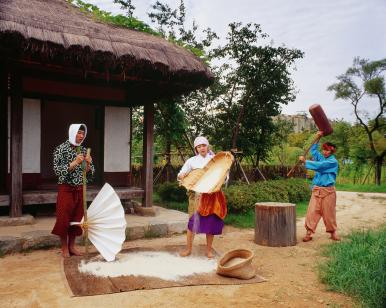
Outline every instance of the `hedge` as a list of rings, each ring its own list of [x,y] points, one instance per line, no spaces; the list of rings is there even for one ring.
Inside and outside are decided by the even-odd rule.
[[[264,182],[255,182],[248,185],[244,183],[240,183],[234,184],[224,189],[227,201],[228,211],[232,213],[245,213],[254,208],[254,204],[257,202],[266,202],[270,201],[277,202],[284,202],[297,203],[309,199],[311,193],[309,184],[303,179],[288,179],[286,180],[272,180]],[[187,202],[187,197],[185,188],[178,186],[178,183],[174,182],[167,182],[157,186],[156,190],[163,202]]]
[[[228,211],[232,213],[246,213],[253,209],[256,202],[282,202],[297,203],[309,199],[311,194],[310,186],[304,179],[289,179],[285,180],[274,180],[263,182],[254,182],[249,185],[245,184],[238,184],[232,185],[225,189],[224,190],[227,201]]]
[[[155,189],[159,196],[162,201],[171,202],[169,201],[176,202],[187,202],[188,197],[187,199],[186,189],[183,187],[178,185],[178,183],[174,182],[166,182],[156,186]]]

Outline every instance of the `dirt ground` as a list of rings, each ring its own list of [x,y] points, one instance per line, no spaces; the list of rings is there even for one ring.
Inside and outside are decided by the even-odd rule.
[[[256,256],[254,262],[259,274],[266,278],[267,282],[255,284],[220,286],[200,286],[137,291],[85,297],[70,297],[64,283],[64,278],[61,269],[61,256],[58,249],[5,256],[0,259],[0,307],[155,307],[197,307],[208,305],[217,307],[352,307],[354,302],[348,297],[337,293],[327,291],[325,286],[318,281],[315,266],[320,259],[320,245],[330,242],[321,222],[313,241],[306,243],[302,242],[304,218],[297,221],[297,231],[298,245],[291,247],[276,248],[259,246],[253,243],[254,230],[226,227],[222,236],[216,237],[214,245],[217,251],[222,252],[237,248],[248,248],[254,251]],[[343,235],[353,229],[372,228],[378,226],[386,221],[386,194],[338,192],[337,218],[340,234]],[[133,241],[125,244],[126,247],[135,246],[151,246],[155,244],[177,244],[184,243],[185,237],[181,235],[168,238],[149,239]],[[197,236],[195,243],[205,243],[205,236]]]

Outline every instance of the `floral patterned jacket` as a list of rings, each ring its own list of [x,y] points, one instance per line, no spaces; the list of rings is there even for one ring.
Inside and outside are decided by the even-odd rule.
[[[69,166],[72,161],[76,159],[77,153],[77,147],[72,146],[68,140],[55,148],[53,155],[54,158],[53,163],[54,172],[58,177],[58,184],[81,185],[83,184],[82,166],[80,165],[76,166],[74,170],[70,171]],[[87,183],[90,183],[92,181],[95,171],[95,166],[91,162],[90,169],[87,173]],[[86,155],[86,148],[82,146],[79,146],[80,152]]]

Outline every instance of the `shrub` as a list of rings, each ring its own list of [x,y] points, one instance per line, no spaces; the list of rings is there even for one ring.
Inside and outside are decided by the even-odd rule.
[[[178,183],[174,182],[166,182],[162,184],[161,184],[156,187],[156,190],[158,194],[162,201],[166,201],[171,202],[169,201],[182,202],[187,202],[187,198],[186,189],[183,187],[178,185]]]
[[[263,182],[256,182],[249,185],[245,184],[236,184],[230,186],[224,190],[227,200],[228,210],[232,213],[246,213],[255,208],[254,207],[255,203],[260,202],[284,202],[297,203],[308,199],[311,193],[309,185],[303,179],[289,179],[285,180],[274,180]]]
[[[277,181],[279,185],[281,185],[286,190],[288,194],[288,198],[289,202],[294,203],[303,202],[301,201],[307,200],[309,199],[311,194],[310,185],[309,183],[302,179],[292,179],[288,180],[285,180]]]

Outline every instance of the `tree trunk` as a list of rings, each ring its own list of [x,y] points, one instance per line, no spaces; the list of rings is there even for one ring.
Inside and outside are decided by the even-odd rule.
[[[375,173],[375,184],[377,185],[381,185],[381,176],[383,160],[383,159],[384,158],[379,156],[374,159]]]
[[[243,119],[246,106],[248,103],[251,95],[251,91],[249,90],[246,95],[244,99],[239,113],[237,118],[235,126],[232,131],[232,136],[231,143],[232,149],[236,149],[237,143],[238,134],[239,134],[240,125]]]
[[[295,204],[288,203],[266,202],[262,202],[255,205],[255,243],[266,246],[275,247],[292,246],[296,245],[296,208]]]
[[[239,131],[240,125],[241,122],[243,117],[244,113],[245,106],[243,105],[240,110],[234,129],[233,127],[232,138],[231,145],[232,143],[232,149],[236,149],[237,147],[237,139]]]
[[[171,142],[169,138],[166,142],[166,161],[166,181],[169,182],[171,181],[170,167],[171,165]]]

